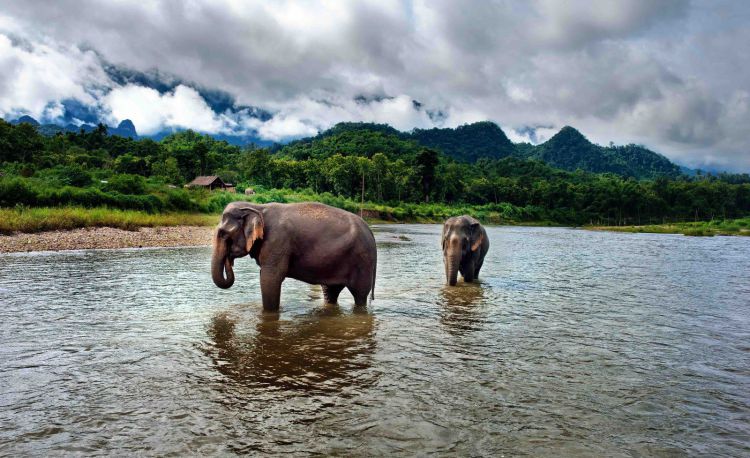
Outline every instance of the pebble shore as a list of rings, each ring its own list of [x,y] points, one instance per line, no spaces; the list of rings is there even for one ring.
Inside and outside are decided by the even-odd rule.
[[[106,227],[44,232],[31,234],[25,233],[17,233],[10,235],[0,235],[0,253],[39,251],[53,251],[91,249],[103,249],[159,247],[196,246],[209,246],[212,242],[213,227],[189,226],[168,227],[141,228],[137,231],[130,231]]]

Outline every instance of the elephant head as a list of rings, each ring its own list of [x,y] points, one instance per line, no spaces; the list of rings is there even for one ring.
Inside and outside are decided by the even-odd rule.
[[[211,269],[213,282],[219,287],[225,289],[232,286],[234,282],[233,264],[234,259],[245,256],[250,252],[254,244],[263,239],[264,233],[264,223],[262,210],[245,202],[235,202],[228,205],[224,211],[222,217],[215,234]]]
[[[464,215],[462,216],[449,218],[444,224],[442,236],[442,244],[444,259],[446,277],[449,285],[455,286],[459,269],[459,267],[471,257],[472,253],[477,251],[482,243],[483,235],[478,221],[472,217]],[[473,265],[468,265],[467,268],[473,269]]]

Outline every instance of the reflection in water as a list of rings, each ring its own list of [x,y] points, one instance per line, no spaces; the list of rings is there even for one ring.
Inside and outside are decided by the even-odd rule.
[[[457,335],[472,331],[480,330],[482,325],[486,320],[486,311],[481,309],[481,303],[485,298],[484,290],[481,283],[468,283],[460,282],[455,286],[443,286],[440,292],[440,321],[446,328],[449,333]]]
[[[329,391],[351,386],[367,386],[375,382],[366,370],[371,366],[371,356],[376,348],[374,337],[376,320],[364,309],[355,308],[352,313],[343,313],[338,305],[326,305],[304,315],[282,320],[278,313],[263,313],[251,320],[244,321],[228,312],[217,313],[210,321],[208,332],[213,341],[214,348],[209,350],[218,371],[236,381],[248,386],[285,389],[301,389],[309,391]]]

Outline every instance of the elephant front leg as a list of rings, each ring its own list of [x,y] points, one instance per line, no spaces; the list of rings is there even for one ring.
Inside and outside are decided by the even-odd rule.
[[[284,275],[274,270],[265,268],[267,269],[261,269],[260,276],[261,289],[263,308],[266,311],[278,311],[280,304],[280,293],[282,284],[284,279]]]
[[[461,272],[465,282],[473,282],[475,278],[475,272],[474,265],[472,262],[468,262]]]
[[[344,287],[343,285],[322,285],[322,289],[325,303],[330,304],[336,304],[340,293]]]

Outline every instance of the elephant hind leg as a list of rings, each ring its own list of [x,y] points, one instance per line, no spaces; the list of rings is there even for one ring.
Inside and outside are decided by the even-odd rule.
[[[367,301],[370,290],[370,288],[359,288],[350,286],[346,288],[348,288],[354,298],[356,308],[357,307],[367,307]]]
[[[321,285],[322,289],[325,303],[330,304],[336,304],[340,293],[344,287],[343,285]]]

